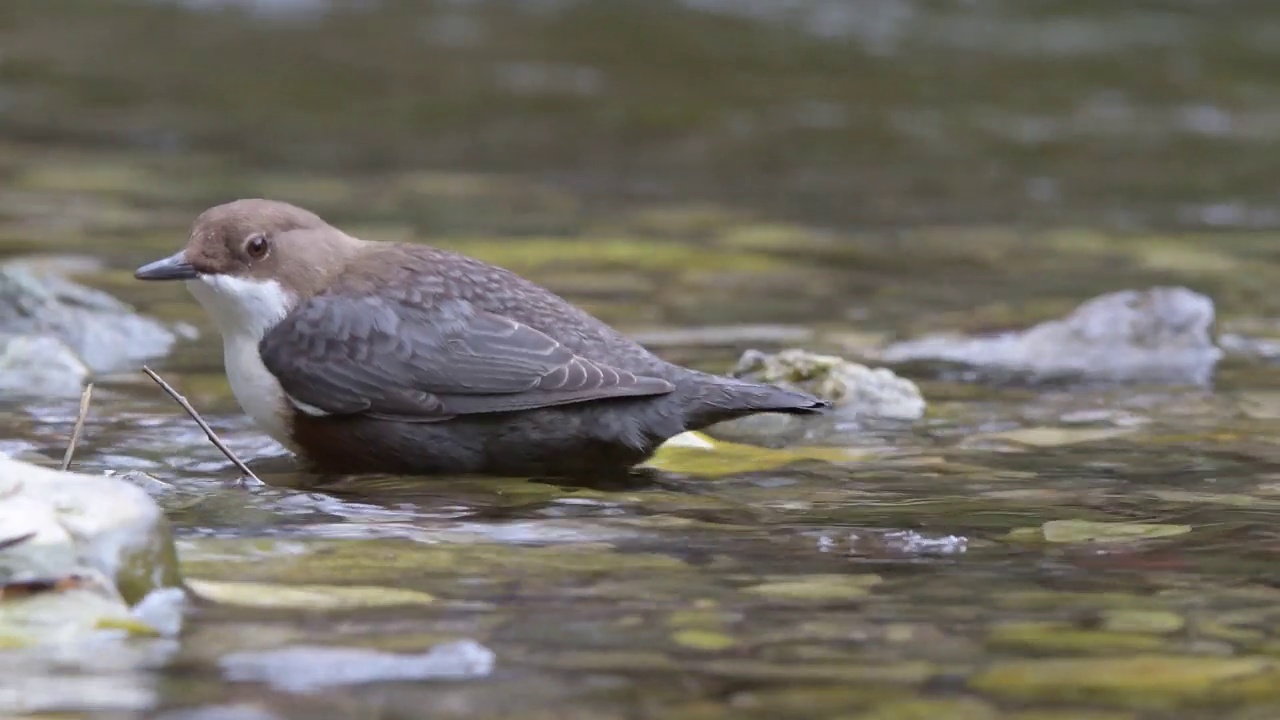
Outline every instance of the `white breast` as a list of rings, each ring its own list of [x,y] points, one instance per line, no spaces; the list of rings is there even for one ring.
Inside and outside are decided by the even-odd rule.
[[[290,434],[288,421],[290,410],[286,395],[279,383],[262,362],[258,345],[264,334],[287,314],[296,303],[296,299],[277,282],[218,275],[206,275],[186,283],[189,290],[210,315],[223,338],[225,370],[233,393],[239,405],[261,430],[285,447],[296,451]]]

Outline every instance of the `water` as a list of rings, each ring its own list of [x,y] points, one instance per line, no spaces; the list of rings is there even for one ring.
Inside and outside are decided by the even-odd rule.
[[[229,197],[263,195],[300,202],[364,238],[425,240],[495,261],[549,285],[624,330],[668,339],[663,355],[708,369],[726,370],[745,347],[776,348],[769,340],[715,339],[714,325],[758,323],[816,350],[853,354],[870,342],[938,330],[995,331],[1061,315],[1098,292],[1181,283],[1215,298],[1222,330],[1273,337],[1280,308],[1270,144],[1280,103],[1270,48],[1280,17],[1257,5],[964,2],[792,3],[721,2],[353,3],[107,3],[16,1],[0,9],[1,253],[90,253],[108,265],[86,279],[159,317],[191,321],[202,335],[156,365],[243,457],[266,458],[279,451],[240,415],[226,387],[215,331],[181,287],[134,283],[131,268],[177,249],[194,214]],[[1275,522],[1280,504],[1276,371],[1267,361],[1231,355],[1209,389],[984,386],[918,375],[930,415],[915,426],[868,429],[848,461],[812,452],[693,464],[631,487],[571,487],[518,479],[376,479],[312,489],[230,487],[235,474],[189,419],[140,374],[102,379],[76,463],[84,472],[142,470],[171,485],[160,495],[179,531],[186,573],[196,581],[376,587],[416,593],[400,605],[326,609],[210,606],[193,615],[181,642],[58,670],[45,680],[43,709],[97,717],[1268,718],[1277,710]],[[466,638],[495,652],[494,675],[480,680],[330,684],[310,694],[236,675],[227,660],[301,644],[415,653]],[[76,401],[0,404],[3,446],[61,456]],[[284,468],[262,472],[281,486],[307,481]],[[1140,533],[1136,540],[1097,542],[1106,527]],[[284,593],[257,589],[259,604]]]

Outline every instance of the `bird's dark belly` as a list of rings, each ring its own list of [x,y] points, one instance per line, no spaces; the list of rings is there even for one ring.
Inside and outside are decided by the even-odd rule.
[[[304,457],[317,471],[342,474],[387,473],[418,475],[473,474],[516,476],[588,476],[620,472],[645,460],[661,442],[684,429],[678,418],[669,418],[650,400],[620,400],[519,412],[472,415],[434,423],[410,423],[354,417],[343,418],[296,415],[293,436]]]

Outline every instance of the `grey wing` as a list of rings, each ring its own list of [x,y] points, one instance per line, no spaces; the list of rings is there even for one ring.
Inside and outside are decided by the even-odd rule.
[[[675,387],[664,379],[639,375],[583,358],[544,333],[509,318],[475,309],[469,302],[451,301],[426,309],[378,297],[352,298],[320,295],[305,302],[265,335],[259,347],[265,367],[275,376],[296,407],[314,414],[357,414],[419,422],[443,420],[459,415],[533,409],[610,398],[660,395],[671,392]]]

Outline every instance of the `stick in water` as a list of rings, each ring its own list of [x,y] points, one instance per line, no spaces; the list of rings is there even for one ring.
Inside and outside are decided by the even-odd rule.
[[[89,410],[93,387],[93,383],[87,383],[82,393],[77,416],[68,445],[64,454],[60,469],[64,471],[68,470],[74,453],[82,434]]]
[[[185,398],[150,368],[144,365],[141,370],[162,388],[173,400],[179,404],[204,432],[213,445],[219,449],[245,476],[258,482],[262,482],[222,441]]]

